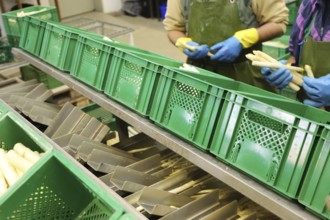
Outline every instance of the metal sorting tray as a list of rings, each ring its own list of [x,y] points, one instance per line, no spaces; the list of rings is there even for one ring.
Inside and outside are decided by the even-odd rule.
[[[16,100],[12,100],[11,97],[13,95],[24,96],[32,90],[38,85],[38,82],[35,80],[32,80],[24,82],[8,85],[0,88],[0,98],[2,99],[8,104],[12,107],[15,108],[15,103],[11,103],[15,101]]]
[[[246,198],[238,192],[234,190],[180,156],[174,153],[143,134],[141,133],[111,146],[95,141],[89,140],[81,141],[77,150],[76,158],[98,176],[101,181],[119,194],[123,196],[125,200],[137,210],[148,218],[163,219],[224,219],[228,218],[255,219],[262,217],[264,219],[277,219],[274,215]]]
[[[113,38],[130,33],[134,31],[132,28],[126,27],[116,24],[100,21],[84,17],[80,17],[72,19],[64,21],[63,22],[63,23],[86,30],[100,34],[108,37]]]
[[[78,146],[81,142],[85,140],[89,140],[102,141],[104,137],[108,134],[109,130],[110,130],[108,126],[100,122],[96,119],[83,112],[80,108],[74,106],[70,103],[66,103],[58,113],[54,119],[52,124],[49,125],[45,131],[45,134],[51,138],[59,145],[72,155],[76,154]]]

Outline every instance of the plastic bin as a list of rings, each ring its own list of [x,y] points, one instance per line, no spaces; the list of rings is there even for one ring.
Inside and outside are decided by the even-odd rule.
[[[150,111],[151,104],[160,73],[164,66],[180,67],[183,63],[156,55],[148,55],[121,50],[117,49],[113,54],[112,63],[108,73],[108,78],[103,92],[111,98],[118,101],[144,116],[148,116]]]
[[[115,130],[115,118],[112,114],[112,113],[104,109],[100,106],[97,104],[94,103],[90,105],[82,108],[81,110],[93,117],[94,117],[101,122],[108,125],[112,130]]]
[[[26,16],[32,16],[41,20],[54,21],[59,21],[56,8],[55,7],[35,6],[30,6],[32,7],[28,7],[21,9],[17,10],[8,12],[2,14],[2,18],[5,30],[7,34],[12,40],[9,39],[9,43],[13,46],[18,46],[19,38],[20,38],[23,25],[23,18]],[[25,15],[21,16],[22,13],[25,13]],[[14,43],[16,44],[11,44]]]
[[[41,20],[37,18],[28,16],[27,17],[23,17],[22,22],[22,28],[20,40],[19,45],[19,47],[32,54],[39,57],[44,34],[47,21]]]
[[[255,94],[238,94],[234,92],[228,93],[221,114],[217,123],[210,149],[210,152],[222,160],[257,179],[271,188],[290,198],[296,198],[311,154],[319,137],[321,131],[323,127],[322,123],[327,123],[330,119],[330,113],[317,109],[283,97],[277,99],[273,97],[262,96]]]
[[[200,73],[195,73],[176,69],[164,68],[161,73],[153,101],[150,115],[150,119],[179,136],[192,143],[197,147],[203,150],[208,150],[209,145],[213,135],[216,120],[223,108],[224,99],[229,89],[235,89],[239,86],[237,82],[222,76],[213,74],[209,74],[209,72],[199,68]]]
[[[298,1],[292,1],[286,4],[286,5],[289,10],[289,25],[293,25],[294,24],[297,17],[299,8],[299,4]]]
[[[290,36],[288,35],[282,35],[281,37],[273,39],[273,40],[265,42],[262,43],[262,51],[274,58],[278,60],[285,56],[289,53],[288,48],[289,50],[289,42]]]
[[[50,64],[63,71],[70,72],[73,61],[73,58],[75,51],[79,34],[87,34],[87,33],[79,29],[59,24],[53,23],[47,23],[43,40],[42,47],[40,54],[40,58],[46,62]]]
[[[52,89],[63,85],[63,83],[57,80],[48,74],[35,67],[32,65],[28,65],[20,68],[22,80],[27,81],[33,79],[37,79],[39,83],[40,82],[43,83],[50,89]]]
[[[299,202],[304,205],[310,210],[320,216],[324,219],[330,219],[330,211],[326,207],[325,203],[326,199],[330,194],[329,186],[330,172],[329,173],[330,167],[330,128],[328,125],[324,130],[314,151],[313,156],[308,168],[306,176],[299,194]]]
[[[0,64],[1,64],[5,63],[10,62],[12,61],[14,57],[12,53],[11,52],[11,47],[8,43],[4,42],[1,41],[0,44]]]
[[[138,52],[146,54],[152,54],[151,52],[131,46],[127,44],[122,43],[115,41],[104,40],[102,35],[93,34],[95,35],[84,35],[78,37],[78,42],[77,47],[74,54],[73,63],[70,73],[71,75],[81,81],[90,86],[96,90],[102,92],[106,83],[108,79],[108,74],[113,74],[108,71],[112,63],[114,51],[117,49],[123,49],[128,50],[132,52]]]
[[[43,163],[38,165],[38,170],[31,175],[28,179],[7,198],[1,202],[0,217],[2,219],[93,219],[119,219],[124,212],[123,208],[118,202],[111,198],[108,194],[80,169],[61,153],[55,150],[53,156]]]
[[[50,156],[53,149],[52,145],[48,142],[41,132],[35,130],[35,128],[31,125],[17,113],[12,109],[1,101],[0,104],[0,131],[1,148],[8,150],[12,150],[16,143],[21,143],[32,150],[41,153],[45,154],[31,167],[11,186],[8,189],[4,194],[0,196],[0,206],[2,207],[2,203],[6,201],[26,180],[31,174],[36,172],[41,164]],[[1,207],[0,212],[4,209],[2,208]]]

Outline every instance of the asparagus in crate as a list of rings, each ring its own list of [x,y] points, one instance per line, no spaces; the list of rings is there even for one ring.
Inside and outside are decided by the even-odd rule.
[[[16,182],[19,178],[22,175],[36,162],[40,159],[41,155],[37,152],[32,151],[32,150],[20,143],[16,143],[12,149],[8,151],[4,150],[5,149],[0,148],[0,195],[4,194],[8,188]]]

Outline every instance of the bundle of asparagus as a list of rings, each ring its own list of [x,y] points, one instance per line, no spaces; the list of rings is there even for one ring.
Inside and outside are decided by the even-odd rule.
[[[36,162],[39,160],[42,155],[37,152],[31,150],[22,144],[20,143],[16,143],[12,150],[6,151],[0,147],[0,196],[5,193],[8,187],[14,184],[19,178],[24,173]]]
[[[290,70],[293,77],[292,81],[289,83],[289,87],[295,91],[299,91],[303,81],[302,78],[303,77],[302,73],[304,72],[304,68],[292,66],[285,65],[281,63],[277,60],[273,58],[265,53],[261,51],[253,51],[253,55],[252,53],[246,55],[247,59],[251,60],[252,61],[252,65],[262,67],[268,67],[272,69],[276,69],[282,67],[284,67]]]

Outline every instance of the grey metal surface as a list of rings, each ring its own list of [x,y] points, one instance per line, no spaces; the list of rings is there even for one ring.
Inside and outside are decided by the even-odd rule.
[[[212,175],[258,204],[272,212],[276,215],[283,219],[306,219],[310,220],[318,218],[304,209],[304,207],[288,200],[272,191],[245,175],[229,167],[209,154],[203,152],[154,124],[149,120],[140,116],[117,102],[111,100],[104,95],[77,81],[69,75],[58,70],[34,57],[33,57],[19,49],[14,48],[13,51],[14,54],[21,57],[48,74],[52,76],[93,101],[123,120],[140,130],[146,134],[185,158]]]

